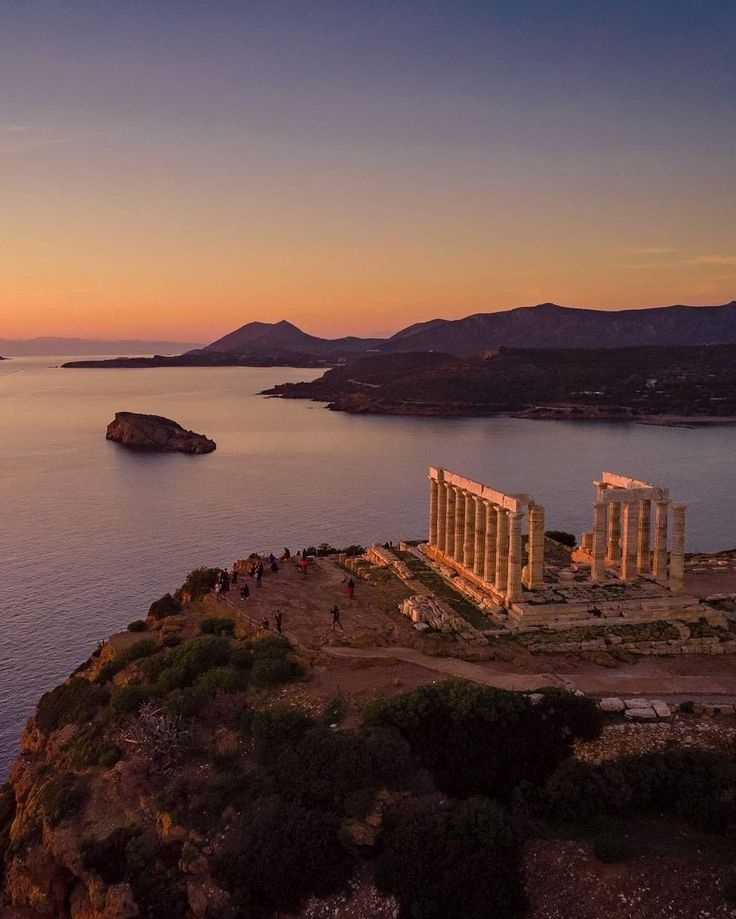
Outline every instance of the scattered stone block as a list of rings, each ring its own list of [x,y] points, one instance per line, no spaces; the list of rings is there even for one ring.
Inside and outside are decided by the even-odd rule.
[[[672,712],[669,705],[659,700],[652,700],[652,706],[658,718],[672,718]]]
[[[650,708],[651,704],[648,700],[640,698],[635,698],[631,699],[624,700],[624,705],[627,710],[631,709],[635,709]]]
[[[657,715],[654,709],[650,705],[649,707],[630,708],[625,711],[625,717],[633,721],[639,721],[644,722],[656,720]]]
[[[625,703],[620,698],[612,697],[600,699],[599,705],[600,709],[605,712],[609,712],[613,713],[620,712],[625,710]]]

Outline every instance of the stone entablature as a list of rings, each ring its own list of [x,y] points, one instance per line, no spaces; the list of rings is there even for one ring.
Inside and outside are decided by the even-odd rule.
[[[566,629],[583,624],[609,626],[618,624],[670,620],[722,622],[722,613],[684,593],[685,504],[671,504],[668,488],[605,471],[595,483],[596,495],[593,511],[593,532],[582,535],[580,548],[573,553],[573,560],[590,566],[589,578],[577,566],[544,582],[544,509],[525,494],[507,494],[441,468],[429,467],[429,541],[421,550],[457,588],[491,598],[491,603],[473,600],[494,620],[514,630],[530,628]],[[522,528],[525,517],[529,536],[525,566],[522,557]]]

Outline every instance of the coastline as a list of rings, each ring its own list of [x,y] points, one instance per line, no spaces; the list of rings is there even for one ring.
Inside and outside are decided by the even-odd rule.
[[[271,389],[258,394],[266,398],[313,402],[319,404],[331,411],[352,415],[372,415],[376,416],[458,418],[505,417],[527,420],[624,422],[652,426],[675,427],[703,427],[736,424],[736,416],[716,416],[671,414],[655,415],[651,414],[637,415],[618,410],[600,410],[596,407],[575,405],[567,406],[536,406],[532,408],[518,409],[490,407],[486,410],[452,404],[406,402],[386,404],[361,401],[320,398],[307,395],[296,395]]]

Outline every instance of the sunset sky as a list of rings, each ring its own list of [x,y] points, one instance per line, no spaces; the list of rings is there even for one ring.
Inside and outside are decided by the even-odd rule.
[[[507,308],[550,300],[567,305],[614,309],[675,303],[714,304],[736,299],[736,7],[732,0],[622,0],[465,2],[217,0],[100,0],[96,2],[7,0],[0,9],[0,336],[162,337],[204,342],[248,321],[287,318],[316,334],[387,333],[417,320]]]

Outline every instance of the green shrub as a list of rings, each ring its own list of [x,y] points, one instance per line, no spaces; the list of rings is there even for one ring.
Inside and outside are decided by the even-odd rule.
[[[350,873],[350,863],[338,840],[339,822],[334,816],[305,809],[274,797],[258,800],[246,809],[234,826],[225,836],[222,847],[213,861],[215,878],[230,892],[237,915],[246,915],[254,919],[269,916],[275,912],[297,912],[304,900],[310,896],[323,897],[344,887]]]
[[[255,639],[252,644],[253,665],[252,665],[251,680],[254,686],[263,687],[271,687],[300,678],[303,674],[302,668],[295,662],[290,642],[283,636],[272,634],[266,634]]]
[[[247,687],[247,673],[241,669],[230,666],[214,667],[200,675],[195,681],[194,688],[203,692],[208,695],[214,695],[218,693],[231,693],[239,691]]]
[[[234,634],[235,624],[234,620],[230,618],[211,617],[203,620],[200,626],[200,631],[204,634],[222,635],[231,636]]]
[[[162,597],[154,602],[150,607],[148,613],[149,617],[159,620],[178,613],[182,611],[182,605],[180,601],[175,599],[169,592]]]
[[[208,698],[208,694],[201,689],[190,686],[173,690],[164,701],[163,708],[168,714],[175,717],[192,718],[198,714]]]
[[[376,865],[376,883],[380,890],[395,897],[400,904],[400,917],[421,917],[425,919],[445,919],[451,915],[468,919],[487,919],[492,916],[513,919],[527,915],[527,904],[520,863],[519,845],[509,819],[501,808],[486,799],[472,798],[443,810],[434,805],[419,809],[416,813],[386,829],[383,850]]]
[[[124,882],[127,872],[126,849],[132,837],[131,831],[126,828],[118,828],[105,838],[100,840],[89,837],[85,837],[79,840],[78,847],[83,866],[88,870],[97,874],[105,884],[111,885]]]
[[[66,724],[87,721],[93,717],[97,708],[107,700],[107,693],[99,686],[83,678],[75,677],[43,695],[39,702],[36,714],[36,724],[43,733],[47,734]]]
[[[127,629],[130,632],[142,632],[146,630],[146,624],[144,620],[137,619],[132,621],[128,624]]]
[[[234,647],[231,653],[230,660],[231,665],[240,669],[249,669],[252,665],[254,659],[252,649],[245,647]]]
[[[447,680],[374,704],[366,714],[366,724],[396,728],[408,742],[420,765],[430,770],[438,786],[447,793],[461,798],[479,794],[507,799],[522,781],[540,786],[559,764],[571,755],[573,743],[577,738],[592,739],[600,732],[602,715],[593,701],[567,693],[548,694],[534,705],[525,695],[480,686],[459,680]]]
[[[177,688],[182,688],[192,685],[198,676],[210,669],[227,664],[231,654],[231,645],[227,638],[220,636],[199,636],[174,649],[168,667],[162,672],[158,682],[162,691],[167,692]]]
[[[113,680],[116,674],[122,670],[126,665],[127,661],[123,655],[119,654],[104,664],[94,681],[98,684],[103,685]]]
[[[87,799],[88,791],[86,782],[82,777],[67,773],[63,773],[56,776],[43,785],[39,793],[39,801],[44,812],[51,825],[55,825],[80,811]]]
[[[268,658],[261,658],[254,661],[251,673],[251,681],[254,686],[263,688],[274,687],[298,679],[303,675],[303,671],[296,662],[284,659]]]
[[[274,787],[281,795],[307,808],[316,808],[351,817],[363,818],[371,808],[378,789],[384,787],[402,787],[408,774],[414,772],[408,747],[395,733],[372,731],[361,733],[349,731],[334,732],[321,723],[290,736],[286,743],[282,734],[279,743],[264,747],[257,736],[256,749]]]
[[[162,673],[170,663],[170,657],[163,648],[156,653],[139,661],[138,667],[147,682],[151,684],[155,684]]]
[[[323,719],[329,724],[340,724],[346,718],[348,707],[345,697],[340,693],[328,701],[324,708],[323,715]]]
[[[220,574],[220,569],[201,567],[190,572],[180,590],[180,594],[189,596],[193,601],[200,600],[210,592],[214,587]]]
[[[695,704],[693,700],[687,700],[680,703],[679,708],[679,712],[691,714],[694,713]]]
[[[142,917],[149,919],[180,919],[187,911],[186,894],[181,884],[177,882],[181,876],[178,867],[179,847],[157,846],[141,835],[135,835],[126,845],[126,873]]]
[[[263,709],[252,712],[247,709],[249,729],[254,739],[257,753],[260,759],[265,762],[275,755],[284,746],[296,742],[314,723],[313,719],[301,710],[292,706],[280,705],[267,709]]]
[[[181,644],[182,640],[181,636],[174,632],[169,632],[164,635],[162,640],[163,646],[170,648],[175,647]]]
[[[94,723],[74,740],[70,748],[70,762],[73,767],[78,768],[101,766],[108,768],[116,763],[121,755],[119,748],[105,736],[105,725]]]
[[[145,638],[136,642],[125,651],[122,656],[126,662],[130,662],[137,661],[155,654],[159,649],[158,644],[154,638]]]
[[[681,817],[701,831],[722,833],[736,817],[736,803],[733,792],[736,782],[736,762],[721,754],[701,750],[673,749],[626,757],[594,765],[571,761],[561,765],[549,779],[540,798],[541,814],[552,820],[575,821],[594,819],[606,814],[651,813],[670,813]]]
[[[110,706],[113,711],[119,714],[126,715],[136,714],[142,704],[149,700],[149,694],[144,687],[138,685],[130,684],[128,685],[115,687],[112,691],[110,699]]]

